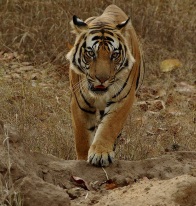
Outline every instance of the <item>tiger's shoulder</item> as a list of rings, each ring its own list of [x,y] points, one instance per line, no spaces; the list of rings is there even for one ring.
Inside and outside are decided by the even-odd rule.
[[[92,27],[96,25],[101,25],[101,23],[106,23],[110,25],[114,28],[117,25],[127,20],[128,16],[118,7],[117,6],[112,4],[107,7],[102,14],[102,15],[96,17],[92,17],[88,18],[85,22],[90,26],[88,27]]]

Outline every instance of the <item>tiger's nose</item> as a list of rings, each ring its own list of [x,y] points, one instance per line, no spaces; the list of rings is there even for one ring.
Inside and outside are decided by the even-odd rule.
[[[103,76],[99,76],[95,75],[96,79],[100,81],[99,82],[103,84],[103,83],[107,81],[110,77],[109,75]]]

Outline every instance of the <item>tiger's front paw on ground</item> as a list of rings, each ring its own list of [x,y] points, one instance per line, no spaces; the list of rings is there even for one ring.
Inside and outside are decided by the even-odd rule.
[[[88,162],[93,165],[103,167],[109,166],[108,165],[113,162],[115,154],[114,151],[107,148],[101,145],[91,145],[91,146],[88,153]]]

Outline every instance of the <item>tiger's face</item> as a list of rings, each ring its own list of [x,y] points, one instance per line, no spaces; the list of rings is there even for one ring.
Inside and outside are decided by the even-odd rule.
[[[91,94],[96,95],[102,95],[111,90],[112,86],[117,88],[121,81],[121,77],[127,73],[131,69],[134,62],[135,61],[131,54],[128,47],[126,46],[126,42],[123,36],[119,30],[115,28],[107,28],[97,29],[90,28],[80,33],[77,37],[74,48],[69,52],[67,56],[71,63],[71,68],[77,73],[85,77],[85,84]]]

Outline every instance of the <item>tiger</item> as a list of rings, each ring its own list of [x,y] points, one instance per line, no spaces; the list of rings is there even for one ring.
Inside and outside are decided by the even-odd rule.
[[[70,23],[76,37],[74,45],[67,54],[66,57],[69,62],[69,75],[71,95],[71,99],[70,106],[73,131],[75,138],[75,146],[78,160],[87,160],[88,163],[95,166],[105,167],[113,163],[115,155],[114,147],[116,139],[121,133],[121,131],[131,109],[137,92],[143,80],[144,72],[143,54],[139,40],[133,27],[130,19],[120,8],[115,5],[110,5],[104,11],[102,15],[88,18],[84,21],[75,15]]]

